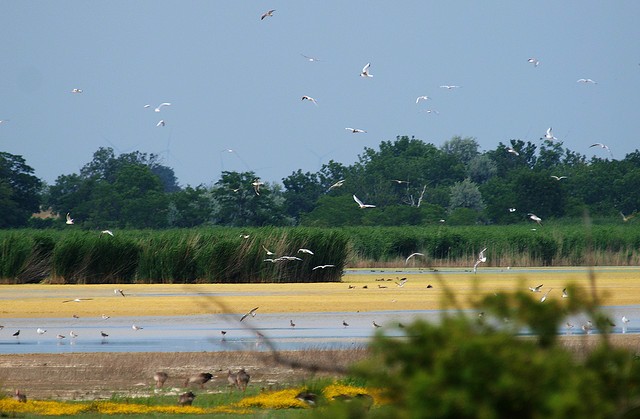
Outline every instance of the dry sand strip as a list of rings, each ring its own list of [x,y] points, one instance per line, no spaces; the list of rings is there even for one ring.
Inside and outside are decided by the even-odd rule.
[[[350,312],[416,310],[431,310],[443,308],[445,288],[452,292],[460,308],[470,308],[480,295],[503,291],[525,290],[529,287],[544,284],[544,290],[553,288],[548,299],[561,298],[561,290],[571,283],[587,289],[590,285],[588,275],[579,272],[541,269],[524,273],[482,269],[475,274],[458,271],[435,274],[418,273],[407,275],[408,281],[401,287],[397,286],[398,276],[380,273],[345,275],[341,283],[249,284],[170,284],[79,285],[0,285],[0,325],[3,318],[62,318],[77,315],[82,317],[99,315],[103,313],[114,316],[165,316],[234,313],[244,314],[249,308],[260,306],[261,313],[276,312]],[[603,305],[636,305],[640,300],[640,269],[622,269],[614,272],[596,272],[597,286]],[[126,296],[113,292],[121,288]]]

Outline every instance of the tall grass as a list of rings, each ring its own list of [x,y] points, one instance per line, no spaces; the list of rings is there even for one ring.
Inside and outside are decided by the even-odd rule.
[[[236,228],[206,228],[154,231],[125,230],[116,232],[114,238],[94,231],[70,230],[59,231],[25,230],[0,230],[0,277],[6,282],[37,282],[45,278],[65,283],[130,283],[135,282],[164,283],[319,282],[339,281],[344,267],[402,266],[407,256],[414,252],[424,253],[425,257],[412,259],[411,266],[471,266],[481,250],[486,247],[487,266],[515,266],[640,265],[640,224],[629,223],[624,225],[594,225],[589,228],[579,225],[531,225],[452,227],[444,225],[421,227],[369,227],[324,229],[318,228],[257,228],[249,230]],[[273,260],[283,256],[297,257],[302,260]],[[334,268],[313,270],[317,265],[334,265]],[[310,249],[314,254],[299,252],[301,248]],[[268,255],[266,249],[274,254]]]

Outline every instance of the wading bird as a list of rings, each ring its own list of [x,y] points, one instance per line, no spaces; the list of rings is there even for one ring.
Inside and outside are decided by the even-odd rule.
[[[315,255],[314,254],[311,250],[305,248],[301,248],[296,252],[301,253],[299,252],[309,254],[311,255]]]
[[[259,307],[255,307],[241,317],[240,322],[242,322],[246,317],[250,316],[255,317],[256,315],[256,311],[257,311]]]
[[[252,185],[256,194],[256,195],[260,195],[259,190],[260,192],[260,186],[264,185],[264,183],[258,178],[256,178],[252,183]]]
[[[565,287],[562,291],[562,298],[568,298],[568,296],[569,296],[566,288]]]

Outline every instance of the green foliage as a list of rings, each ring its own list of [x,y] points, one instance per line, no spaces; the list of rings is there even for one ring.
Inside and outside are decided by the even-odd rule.
[[[640,364],[631,352],[614,348],[608,343],[605,317],[596,310],[597,302],[586,298],[584,291],[571,287],[571,302],[554,300],[541,303],[528,292],[500,293],[486,297],[477,303],[477,310],[485,314],[481,317],[457,309],[444,314],[437,325],[419,320],[402,330],[402,338],[385,336],[384,331],[378,332],[372,343],[372,357],[354,369],[354,374],[369,380],[370,385],[383,387],[390,402],[386,408],[371,412],[372,417],[461,418],[544,418],[625,417],[638,408],[637,401],[640,396]],[[558,327],[566,316],[580,312],[587,314],[602,331],[597,347],[581,359],[569,351],[557,340]],[[517,334],[523,328],[531,330],[534,337],[524,339]],[[455,300],[449,302],[455,307]]]
[[[4,152],[0,152],[0,213],[3,215],[0,218],[0,228],[8,228],[25,226],[32,213],[39,211],[40,197],[40,190],[43,186],[42,181],[33,175],[33,169],[27,165],[24,159],[20,156]]]

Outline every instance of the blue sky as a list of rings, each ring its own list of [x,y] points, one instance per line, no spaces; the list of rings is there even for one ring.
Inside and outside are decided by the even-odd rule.
[[[24,1],[4,2],[0,19],[0,121],[0,150],[24,156],[39,177],[52,184],[58,175],[77,172],[100,146],[111,146],[118,152],[141,151],[161,154],[183,185],[213,184],[224,170],[253,170],[265,181],[278,182],[298,169],[314,172],[331,159],[348,165],[354,163],[365,147],[377,148],[380,142],[405,134],[438,145],[456,135],[475,137],[484,151],[514,138],[537,142],[549,126],[567,148],[587,155],[608,156],[602,149],[588,147],[596,141],[609,145],[616,159],[639,148],[640,118],[640,1],[553,1],[331,1],[114,1],[105,2],[85,1],[46,2]],[[370,61],[372,78],[359,77],[360,70]],[[364,128],[367,134],[350,134],[344,127]],[[156,114],[152,109],[164,101],[173,104]],[[317,99],[317,105],[300,99],[304,94]],[[592,78],[597,84],[576,83],[579,78]],[[526,61],[533,56],[541,62],[537,68]],[[275,8],[273,16],[260,20],[261,14]],[[416,104],[416,98],[423,94],[432,99]],[[459,89],[445,90],[440,85],[460,85]],[[300,54],[316,57],[321,61],[309,62]],[[70,93],[73,88],[83,89],[81,94]],[[155,126],[163,118],[165,127]]]

